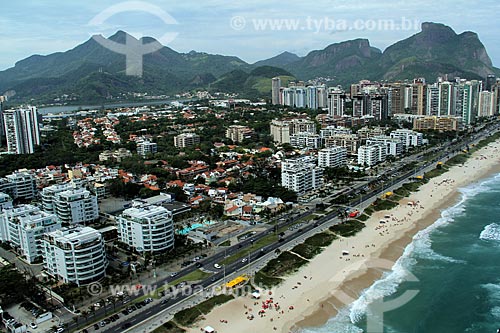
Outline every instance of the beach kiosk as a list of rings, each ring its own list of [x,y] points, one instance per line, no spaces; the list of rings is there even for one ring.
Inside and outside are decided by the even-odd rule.
[[[216,332],[214,328],[210,326],[208,326],[204,328],[203,331],[205,333],[214,333]]]

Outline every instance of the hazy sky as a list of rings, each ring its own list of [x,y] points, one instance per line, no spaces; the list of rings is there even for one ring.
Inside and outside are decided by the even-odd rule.
[[[70,49],[85,41],[95,32],[109,36],[119,29],[139,35],[148,35],[159,39],[166,33],[177,33],[177,37],[166,45],[177,51],[186,52],[192,50],[237,56],[246,61],[251,62],[271,57],[286,50],[302,56],[315,49],[321,49],[332,43],[357,38],[368,38],[373,46],[383,49],[395,42],[420,31],[420,22],[430,21],[443,23],[450,26],[458,33],[469,30],[478,33],[495,65],[500,66],[500,39],[498,33],[500,26],[500,0],[469,1],[455,0],[427,0],[410,2],[394,0],[366,1],[348,0],[281,1],[265,0],[240,1],[210,0],[175,0],[150,0],[140,3],[105,0],[21,0],[23,1],[2,1],[0,20],[0,70],[12,67],[15,62],[33,54],[47,54]],[[378,20],[393,20],[394,28],[387,27]],[[177,24],[172,23],[162,12],[169,15]],[[142,8],[147,11],[140,11],[136,8]]]

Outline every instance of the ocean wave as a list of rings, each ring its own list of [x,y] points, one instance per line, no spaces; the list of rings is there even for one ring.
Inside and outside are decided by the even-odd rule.
[[[479,237],[480,239],[485,240],[489,240],[500,241],[500,225],[496,224],[497,223],[493,223],[491,224],[486,226],[481,233]]]
[[[497,307],[493,307],[490,312],[491,312],[491,314],[496,320],[500,320],[500,306],[495,306]]]
[[[500,173],[493,178],[459,189],[460,193],[462,194],[459,202],[453,206],[442,211],[441,216],[436,222],[415,235],[412,242],[405,249],[403,254],[396,262],[390,272],[384,274],[381,279],[375,282],[372,286],[365,290],[357,300],[351,304],[349,317],[352,323],[356,323],[366,316],[368,307],[372,302],[394,294],[402,282],[407,281],[410,276],[412,267],[416,264],[416,258],[443,261],[454,263],[464,263],[464,261],[445,256],[435,252],[432,247],[431,235],[437,230],[453,222],[455,218],[465,211],[464,204],[471,198],[478,194],[483,192],[491,185],[500,180]]]
[[[349,310],[346,308],[341,309],[335,317],[330,319],[323,327],[311,328],[304,329],[299,333],[329,333],[333,332],[346,333],[363,333],[364,331],[360,328],[355,325],[350,321],[349,314]]]
[[[490,283],[486,284],[483,284],[482,287],[488,291],[488,296],[490,300],[494,303],[498,304],[499,301],[500,303],[500,284]]]
[[[452,258],[436,253],[432,248],[432,242],[430,236],[437,230],[453,222],[455,218],[465,211],[465,203],[471,198],[480,193],[484,192],[500,180],[500,174],[493,177],[482,182],[470,185],[459,189],[461,196],[460,201],[453,206],[442,211],[441,216],[435,223],[415,235],[412,242],[406,247],[402,256],[398,259],[389,272],[384,273],[383,276],[370,287],[363,291],[358,299],[349,306],[340,310],[335,317],[330,319],[324,327],[304,329],[301,333],[317,333],[330,332],[357,333],[364,332],[355,323],[359,323],[366,317],[369,306],[374,301],[394,294],[403,281],[411,281],[412,274],[411,269],[417,263],[417,259],[424,259],[449,262],[454,263],[463,263],[463,261]],[[500,300],[500,286],[492,285],[490,288],[498,287],[499,295]]]

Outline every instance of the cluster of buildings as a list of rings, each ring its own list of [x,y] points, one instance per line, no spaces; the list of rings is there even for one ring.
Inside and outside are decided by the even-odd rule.
[[[328,109],[328,115],[332,118],[349,116],[354,117],[371,117],[377,120],[383,120],[399,114],[409,114],[415,116],[419,123],[416,127],[422,129],[430,121],[424,117],[448,118],[466,125],[473,124],[478,117],[487,117],[500,114],[500,81],[493,75],[489,75],[485,82],[476,80],[467,80],[459,78],[452,80],[440,78],[434,83],[428,83],[422,78],[416,79],[411,82],[400,82],[386,83],[372,82],[365,80],[351,86],[349,91],[344,90],[341,86],[327,88],[323,85],[306,86],[303,82],[291,82],[287,88],[282,88],[280,78],[274,78],[272,82],[272,104],[315,109]],[[447,124],[449,120],[443,128],[454,127]],[[437,123],[436,128],[442,127]]]
[[[391,155],[396,157],[411,148],[420,146],[424,143],[423,134],[412,130],[401,129],[394,131],[387,135],[384,129],[379,127],[370,128],[364,127],[359,130],[354,134],[350,128],[335,126],[328,126],[321,129],[318,134],[315,122],[306,118],[291,118],[279,120],[277,119],[271,121],[270,128],[271,135],[274,141],[279,144],[289,144],[298,149],[315,150],[323,148],[327,149],[320,150],[318,154],[322,157],[322,161],[327,161],[325,156],[333,156],[334,152],[338,152],[340,148],[349,155],[358,155],[358,164],[369,166],[385,161],[385,156]],[[379,146],[383,147],[380,154],[376,155],[374,146]],[[374,163],[375,159],[368,159],[363,156],[374,156],[378,156],[378,162]],[[328,167],[337,167],[335,164]]]
[[[100,144],[100,138],[96,135],[100,132],[105,138],[105,140],[116,144],[121,144],[121,139],[114,127],[119,123],[119,119],[111,115],[105,116],[107,117],[93,118],[89,117],[78,121],[77,124],[78,129],[73,132],[74,143],[79,147],[84,147],[86,148],[96,144]]]
[[[323,174],[324,168],[339,168],[349,164],[364,167],[370,167],[383,162],[390,156],[397,158],[412,148],[421,146],[426,143],[422,133],[407,129],[397,129],[389,133],[382,127],[363,127],[354,134],[351,128],[332,126],[321,128],[318,135],[314,121],[304,118],[287,118],[289,119],[273,120],[270,125],[270,131],[274,141],[280,144],[289,144],[305,153],[298,158],[284,159],[281,163],[281,185],[293,191],[300,195],[323,186]],[[349,163],[348,159],[349,156],[353,157]]]

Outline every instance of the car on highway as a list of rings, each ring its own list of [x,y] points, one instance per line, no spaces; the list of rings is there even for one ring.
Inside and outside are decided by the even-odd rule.
[[[214,263],[214,268],[219,269],[223,268],[222,267],[222,266],[216,263],[215,265]]]
[[[178,275],[178,272],[174,272],[170,274],[170,277],[174,277]]]
[[[243,263],[245,263],[249,260],[247,258],[243,258],[241,261]]]

